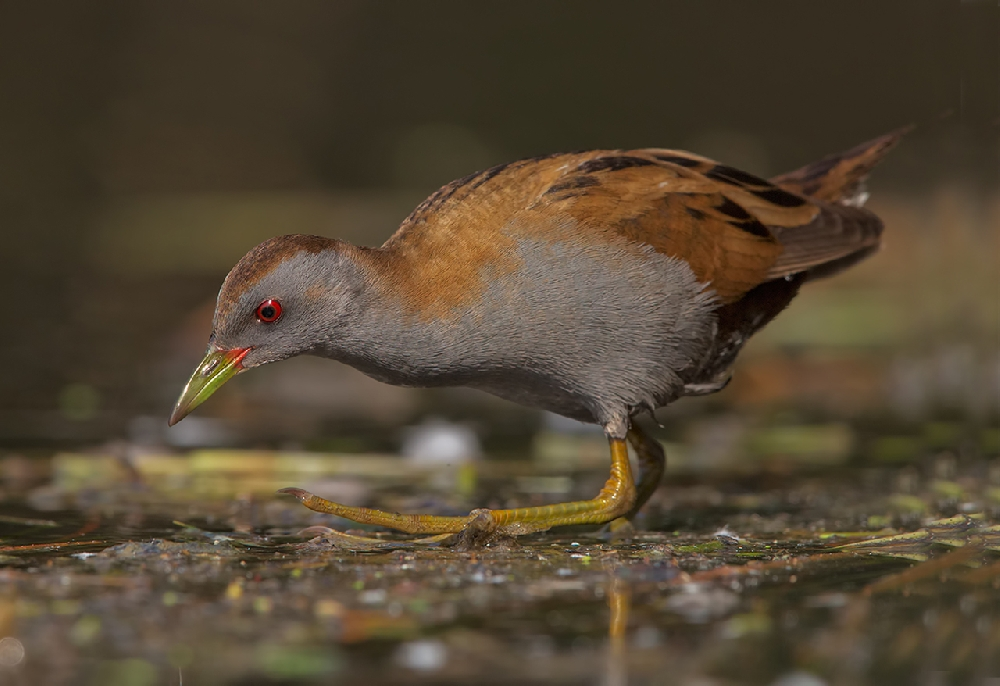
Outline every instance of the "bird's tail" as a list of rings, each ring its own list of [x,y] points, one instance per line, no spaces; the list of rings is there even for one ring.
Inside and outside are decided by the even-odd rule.
[[[804,226],[771,229],[785,249],[768,274],[772,279],[800,274],[807,280],[830,276],[860,261],[878,249],[882,231],[882,223],[876,215],[862,207],[866,199],[865,180],[876,164],[913,127],[909,126],[871,140],[839,154],[831,155],[794,171],[772,178],[771,182],[786,189],[820,201],[821,213],[810,223]]]
[[[796,170],[771,178],[771,182],[790,190],[822,201],[860,207],[867,197],[864,187],[865,179],[874,167],[904,136],[915,128],[910,125],[861,144],[841,153],[830,155]]]

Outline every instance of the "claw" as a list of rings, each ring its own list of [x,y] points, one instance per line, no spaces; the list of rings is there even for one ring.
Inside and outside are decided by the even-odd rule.
[[[301,503],[312,496],[312,494],[300,488],[292,487],[286,487],[278,490],[276,493],[281,494],[287,494],[297,498]]]

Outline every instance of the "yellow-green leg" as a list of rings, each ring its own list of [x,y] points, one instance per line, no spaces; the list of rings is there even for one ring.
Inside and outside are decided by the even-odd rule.
[[[278,492],[296,496],[304,506],[315,511],[332,514],[360,523],[378,525],[413,534],[459,533],[474,521],[487,515],[495,528],[514,535],[544,530],[554,526],[582,524],[602,524],[631,513],[636,500],[636,491],[630,467],[626,442],[621,438],[609,437],[612,462],[610,478],[595,499],[544,506],[501,510],[476,510],[466,516],[445,516],[389,513],[375,509],[345,506],[316,496],[302,489],[288,487]]]
[[[665,471],[666,459],[662,445],[637,425],[633,425],[629,430],[627,436],[635,451],[639,465],[639,476],[635,503],[631,509],[625,517],[631,520],[657,489],[661,482]]]
[[[635,451],[639,465],[639,479],[636,490],[636,499],[629,512],[611,522],[609,528],[614,537],[630,537],[634,532],[631,521],[660,485],[665,469],[666,459],[662,445],[637,425],[633,425],[628,430],[627,437]]]

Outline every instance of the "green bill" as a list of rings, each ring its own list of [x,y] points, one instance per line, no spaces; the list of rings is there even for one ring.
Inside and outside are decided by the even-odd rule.
[[[173,426],[200,405],[220,387],[243,369],[240,363],[251,348],[227,350],[210,350],[194,372],[185,387],[167,423]]]

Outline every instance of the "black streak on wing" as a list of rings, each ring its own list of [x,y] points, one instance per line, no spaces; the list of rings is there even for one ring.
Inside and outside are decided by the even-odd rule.
[[[806,204],[805,199],[776,187],[763,190],[759,190],[747,189],[754,195],[768,202],[778,206],[787,208],[800,207]]]
[[[771,184],[767,181],[759,177],[725,165],[717,165],[706,173],[707,177],[732,185],[769,187]]]
[[[604,171],[616,171],[628,168],[647,166],[653,166],[657,163],[644,158],[626,155],[618,155],[612,156],[599,157],[582,163],[577,167],[577,171],[584,173],[590,173]]]
[[[574,192],[598,185],[600,182],[592,176],[580,175],[559,183],[553,184],[545,193],[550,194],[567,193],[572,196]]]
[[[752,216],[742,207],[728,198],[724,198],[723,202],[717,206],[717,209],[724,214],[734,219],[741,221],[752,219]]]
[[[469,190],[473,190],[481,186],[511,166],[512,163],[504,163],[495,166],[484,171],[470,179],[471,184]]]
[[[684,157],[660,154],[655,154],[654,157],[661,161],[676,165],[678,166],[691,168],[700,166],[702,162],[692,159]]]
[[[727,198],[715,208],[732,219],[731,224],[748,233],[764,238],[772,238],[771,234],[766,227],[739,205]]]

